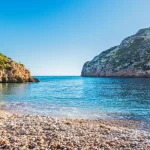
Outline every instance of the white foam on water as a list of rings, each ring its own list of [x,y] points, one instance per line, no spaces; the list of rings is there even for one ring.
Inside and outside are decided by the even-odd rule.
[[[52,105],[53,106],[37,106],[33,104],[30,104],[26,102],[9,102],[5,103],[1,103],[0,105],[0,108],[14,112],[24,113],[31,114],[35,114],[48,115],[56,117],[61,117],[81,119],[101,119],[110,118],[109,115],[108,115],[104,113],[100,113],[96,114],[89,111],[86,111],[80,108],[74,107],[60,107]]]

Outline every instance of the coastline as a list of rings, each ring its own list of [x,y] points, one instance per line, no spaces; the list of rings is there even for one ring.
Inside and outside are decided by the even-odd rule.
[[[24,150],[28,150],[32,149],[39,150],[63,149],[72,150],[86,150],[90,149],[104,150],[129,149],[135,150],[142,149],[146,150],[150,149],[150,131],[139,130],[139,128],[141,125],[140,121],[113,120],[95,120],[81,119],[77,119],[57,118],[48,116],[40,115],[31,115],[11,113],[8,111],[0,110],[0,149],[9,149],[13,150],[14,148]]]
[[[8,111],[1,109],[0,110],[0,117],[11,115],[10,116],[14,113],[11,113]]]

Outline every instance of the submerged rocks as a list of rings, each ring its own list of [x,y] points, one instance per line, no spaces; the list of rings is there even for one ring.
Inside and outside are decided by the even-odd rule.
[[[26,69],[24,65],[16,62],[11,59],[0,53],[0,83],[16,83],[33,82],[39,82],[39,81],[37,78],[33,78],[31,75],[30,71]]]
[[[105,77],[150,77],[150,28],[140,29],[135,35],[128,37],[122,41],[120,45],[116,46],[113,47],[105,51],[104,51],[99,55],[93,58],[94,59],[85,63],[82,69],[81,76]]]

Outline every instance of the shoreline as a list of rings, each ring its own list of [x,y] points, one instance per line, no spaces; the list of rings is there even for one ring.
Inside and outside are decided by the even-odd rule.
[[[4,110],[0,110],[0,149],[9,149],[13,150],[13,148],[24,150],[28,150],[32,149],[39,150],[51,150],[56,149],[79,150],[89,150],[87,149],[95,150],[93,149],[102,150],[115,150],[120,149],[125,150],[130,149],[134,150],[143,149],[147,150],[150,149],[150,131],[139,130],[140,125],[141,127],[140,121],[115,120],[97,120],[79,119],[75,119],[59,118],[41,115],[31,115],[12,113]]]
[[[14,113],[10,113],[10,112],[6,110],[0,109],[0,117],[2,117],[8,115],[12,115]]]

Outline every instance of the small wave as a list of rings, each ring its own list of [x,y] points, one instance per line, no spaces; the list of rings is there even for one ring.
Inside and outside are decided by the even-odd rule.
[[[27,103],[19,102],[9,102],[5,103],[2,103],[0,104],[0,108],[3,109],[14,112],[18,112],[23,113],[24,112],[28,112],[29,109],[31,109],[31,105],[30,107]]]

